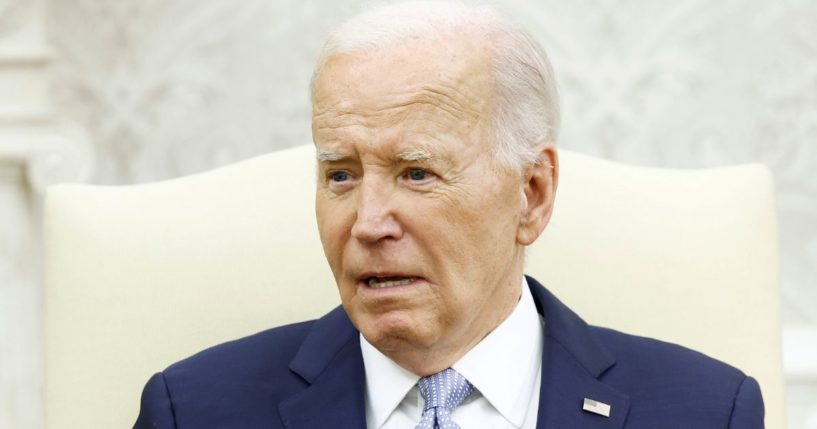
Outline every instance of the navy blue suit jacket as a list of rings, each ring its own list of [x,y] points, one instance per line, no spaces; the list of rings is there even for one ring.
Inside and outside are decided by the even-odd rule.
[[[735,368],[679,346],[588,325],[536,281],[528,278],[537,309],[546,321],[537,428],[568,429],[660,428],[707,429],[754,429],[763,427],[764,408],[758,383]],[[134,428],[191,429],[224,428],[365,428],[365,374],[357,331],[340,306],[321,319],[272,329],[209,349],[173,365],[150,378],[143,392],[140,414]],[[581,410],[584,397],[612,405],[609,418]]]

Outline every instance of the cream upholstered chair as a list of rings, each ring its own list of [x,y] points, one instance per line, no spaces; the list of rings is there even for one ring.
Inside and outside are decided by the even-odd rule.
[[[46,414],[47,428],[102,428],[129,427],[137,415],[141,388],[152,373],[207,346],[281,324],[317,317],[339,302],[320,244],[313,214],[314,164],[311,145],[263,156],[202,174],[159,183],[122,187],[60,185],[48,191],[45,219],[46,263]],[[743,369],[758,378],[766,400],[768,428],[783,428],[783,403],[776,235],[772,183],[768,170],[757,165],[705,170],[668,170],[627,166],[561,151],[562,172],[554,216],[549,227],[528,254],[527,273],[534,275],[589,322],[690,346]]]

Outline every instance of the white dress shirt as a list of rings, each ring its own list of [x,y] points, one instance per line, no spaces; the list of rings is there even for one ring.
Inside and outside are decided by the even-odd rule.
[[[479,428],[501,428],[534,429],[537,421],[542,358],[544,321],[537,312],[527,282],[523,279],[521,298],[512,313],[494,330],[451,367],[475,386],[473,392],[452,412],[452,418],[462,429]],[[424,403],[416,385],[419,377],[396,364],[373,346],[361,335],[360,341],[366,376],[366,416],[368,429],[413,429],[420,420]]]

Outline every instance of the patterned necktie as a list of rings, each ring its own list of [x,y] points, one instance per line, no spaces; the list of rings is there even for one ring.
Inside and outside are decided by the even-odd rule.
[[[473,386],[462,376],[453,369],[449,368],[430,376],[422,377],[417,383],[425,404],[421,419],[415,429],[461,429],[458,425],[452,421],[451,414],[454,408],[461,404],[464,399],[472,392]]]

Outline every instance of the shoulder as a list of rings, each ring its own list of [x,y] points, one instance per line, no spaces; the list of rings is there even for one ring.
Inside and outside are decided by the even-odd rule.
[[[621,372],[676,378],[687,378],[709,380],[715,379],[724,382],[740,383],[745,376],[740,370],[697,351],[675,344],[650,338],[623,333],[612,329],[592,326],[590,328],[596,337],[616,357],[616,364],[614,368]]]
[[[725,423],[739,421],[754,422],[744,427],[762,427],[763,415],[763,405],[759,387],[755,380],[733,366],[682,346],[654,339],[626,334],[608,328],[590,327],[593,333],[615,357],[617,363],[601,376],[602,381],[629,393],[632,402],[631,417],[637,419],[652,416],[670,421],[687,421],[700,418],[701,427],[706,427],[703,422],[721,421]]]
[[[275,427],[274,423],[280,422],[276,408],[270,406],[303,389],[306,383],[301,377],[289,370],[289,364],[299,349],[315,322],[310,321],[275,328],[209,348],[176,363],[151,378],[143,393],[140,414],[136,427]]]
[[[206,349],[172,365],[163,371],[167,391],[173,402],[177,418],[185,414],[192,419],[223,414],[236,410],[246,411],[248,416],[258,414],[257,410],[264,408],[268,401],[276,401],[302,389],[306,382],[289,369],[289,365],[315,321],[309,321],[275,328]]]
[[[269,372],[276,372],[286,369],[315,322],[314,320],[274,328],[208,348],[169,366],[164,372],[166,378],[171,379],[180,378],[202,380],[221,378],[255,378]]]

